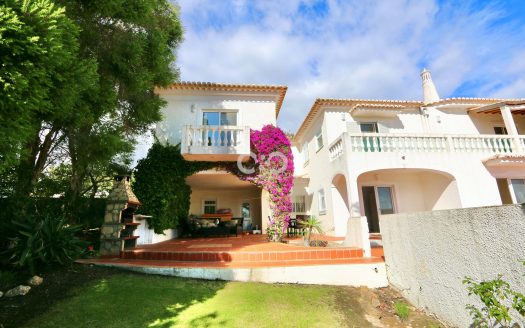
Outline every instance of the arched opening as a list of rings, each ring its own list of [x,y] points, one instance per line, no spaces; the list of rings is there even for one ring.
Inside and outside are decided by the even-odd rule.
[[[346,234],[347,224],[350,215],[350,211],[346,179],[344,175],[338,173],[332,180],[331,188],[332,210],[334,223],[335,235],[338,236],[343,236]]]
[[[388,169],[365,172],[358,177],[358,183],[361,213],[367,217],[370,232],[380,232],[379,221],[379,216],[390,214],[437,210],[444,209],[461,208],[461,203],[456,181],[453,176],[445,172],[425,169],[406,169]]]

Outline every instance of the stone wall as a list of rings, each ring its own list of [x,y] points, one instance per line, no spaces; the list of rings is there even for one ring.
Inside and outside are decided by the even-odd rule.
[[[121,238],[121,233],[125,226],[122,222],[122,211],[129,207],[137,207],[141,204],[134,194],[129,183],[131,177],[127,176],[119,176],[116,177],[111,191],[108,197],[104,219],[104,223],[101,228],[101,233],[100,254],[103,256],[119,256],[124,246],[124,242]]]
[[[468,327],[472,320],[465,308],[466,304],[478,304],[475,296],[469,297],[462,281],[465,276],[471,277],[477,281],[493,279],[499,274],[503,274],[504,280],[508,281],[515,290],[525,293],[525,280],[523,276],[525,269],[517,260],[525,258],[525,205],[507,205],[503,206],[484,207],[389,215],[383,215],[379,221],[383,240],[388,279],[391,285],[400,290],[405,297],[415,305],[435,314],[444,321],[455,326]]]

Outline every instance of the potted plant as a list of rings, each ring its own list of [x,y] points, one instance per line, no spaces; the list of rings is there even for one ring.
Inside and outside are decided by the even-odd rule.
[[[320,220],[313,216],[311,216],[311,217],[300,220],[298,222],[302,229],[303,233],[303,237],[304,245],[307,246],[311,246],[311,238],[312,232],[316,232],[320,234],[323,234],[322,225]]]

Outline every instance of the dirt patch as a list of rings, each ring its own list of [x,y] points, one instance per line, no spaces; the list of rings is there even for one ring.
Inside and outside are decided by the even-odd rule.
[[[43,283],[39,286],[33,287],[27,295],[9,298],[4,297],[0,298],[0,327],[8,328],[15,327],[19,327],[29,320],[45,312],[57,302],[63,299],[68,298],[74,295],[77,288],[83,286],[92,281],[106,277],[121,272],[115,269],[74,264],[70,267],[59,269],[54,271],[46,272],[40,274],[44,279]]]
[[[342,287],[337,297],[338,310],[340,311],[345,319],[344,324],[348,327],[374,327],[403,328],[407,327],[418,328],[431,328],[446,327],[434,318],[417,309],[410,305],[401,295],[391,288],[371,289],[364,287],[356,289],[357,288]],[[394,303],[401,302],[407,305],[409,310],[407,318],[400,318],[396,313]]]

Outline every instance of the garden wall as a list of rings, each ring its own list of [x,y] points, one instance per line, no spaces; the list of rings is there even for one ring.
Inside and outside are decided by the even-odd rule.
[[[471,277],[477,281],[493,279],[499,274],[504,274],[504,280],[508,281],[515,290],[525,293],[525,268],[517,259],[525,259],[525,206],[524,204],[411,213],[387,215],[381,216],[380,223],[389,283],[401,291],[408,300],[418,307],[427,309],[449,324],[465,328],[471,324],[471,317],[465,309],[467,303],[478,305],[474,296],[469,297],[462,281],[465,276]]]

